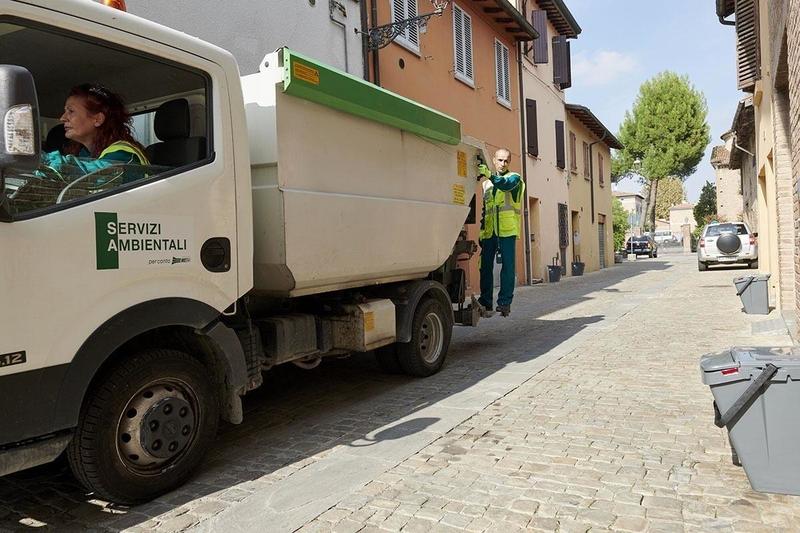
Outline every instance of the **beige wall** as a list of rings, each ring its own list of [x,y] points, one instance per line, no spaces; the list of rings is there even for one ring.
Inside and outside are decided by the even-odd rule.
[[[556,166],[555,120],[565,121],[565,137],[566,135],[566,122],[564,106],[564,92],[553,85],[553,65],[552,50],[548,49],[548,63],[536,64],[526,55],[522,59],[524,98],[535,100],[537,104],[538,158],[524,153],[523,159],[527,167],[527,191],[529,199],[529,220],[531,231],[531,265],[533,277],[547,279],[547,265],[551,264],[554,256],[560,256],[558,228],[558,204],[568,204],[567,173]],[[546,36],[539,36],[550,42],[553,36],[559,35],[548,20]],[[535,2],[528,2],[526,17],[530,21],[530,12],[539,8]],[[569,271],[572,258],[571,250],[567,249],[567,271]]]
[[[592,146],[593,172],[591,179],[584,176],[584,155],[582,150],[583,142],[590,143],[598,140],[582,123],[567,112],[567,136],[569,140],[569,132],[575,133],[576,141],[577,170],[569,172],[569,210],[578,216],[571,216],[570,232],[571,236],[571,256],[579,256],[584,263],[586,273],[600,269],[600,237],[598,223],[605,217],[605,266],[612,265],[614,260],[612,217],[612,195],[610,179],[610,149],[603,143],[598,143]],[[604,182],[600,184],[598,172],[598,156],[602,156],[604,163]],[[570,167],[570,151],[567,143],[567,166]],[[592,215],[592,189],[594,193],[594,221]],[[575,241],[576,231],[580,237],[577,245]],[[577,227],[573,227],[577,219]]]
[[[696,230],[696,223],[693,212],[693,208],[688,207],[686,208],[680,208],[676,209],[674,208],[670,210],[669,229],[673,234],[678,236],[682,235],[682,225],[689,223],[692,231]]]

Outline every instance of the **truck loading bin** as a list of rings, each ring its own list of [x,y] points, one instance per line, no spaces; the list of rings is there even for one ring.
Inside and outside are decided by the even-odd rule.
[[[800,348],[735,348],[720,353],[703,355],[700,364],[703,383],[709,385],[714,396],[715,424],[719,427],[727,427],[734,453],[741,463],[753,488],[758,491],[786,494],[800,495],[800,453],[797,448],[800,434]]]

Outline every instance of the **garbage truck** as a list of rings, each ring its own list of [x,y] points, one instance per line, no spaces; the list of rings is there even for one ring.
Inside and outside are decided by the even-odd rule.
[[[374,351],[383,369],[425,377],[437,372],[445,360],[454,324],[477,325],[478,304],[467,296],[461,262],[475,252],[475,244],[467,240],[463,225],[474,218],[476,163],[485,148],[462,134],[457,120],[284,48],[266,55],[257,73],[241,78],[231,53],[190,36],[89,0],[0,0],[0,295],[0,398],[0,476],[45,463],[65,453],[75,477],[99,498],[126,504],[140,503],[179,486],[197,469],[221,421],[242,423],[241,397],[262,384],[262,372],[286,362],[313,369],[325,356]],[[84,173],[74,158],[64,154],[61,165],[42,165],[41,152],[68,151],[61,117],[70,88],[89,81],[124,95],[137,140],[145,149],[148,165],[119,164]]]

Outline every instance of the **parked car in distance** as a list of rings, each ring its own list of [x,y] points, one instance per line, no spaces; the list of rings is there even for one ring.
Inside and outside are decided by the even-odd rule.
[[[653,240],[658,244],[662,244],[667,245],[674,244],[678,243],[678,239],[671,231],[667,230],[661,230],[653,232]]]
[[[757,234],[751,232],[749,226],[743,222],[734,222],[732,223],[710,223],[703,230],[697,246],[698,270],[703,271],[707,270],[709,265],[720,264],[745,263],[751,268],[758,268]]]
[[[652,258],[657,257],[658,245],[650,235],[644,235],[640,236],[633,236],[629,238],[626,244],[625,250],[630,255],[632,254],[637,256],[642,255],[646,255]]]

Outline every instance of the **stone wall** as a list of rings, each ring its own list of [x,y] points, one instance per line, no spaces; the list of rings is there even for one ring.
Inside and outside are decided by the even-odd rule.
[[[792,151],[791,155],[792,167],[794,227],[795,250],[800,250],[800,196],[798,178],[800,174],[800,0],[789,0],[789,13],[787,17],[788,83],[788,91],[790,102],[790,125],[792,144]],[[794,259],[795,275],[795,291],[796,299],[800,294],[800,256],[795,255]],[[800,310],[800,301],[796,301],[796,312]]]

